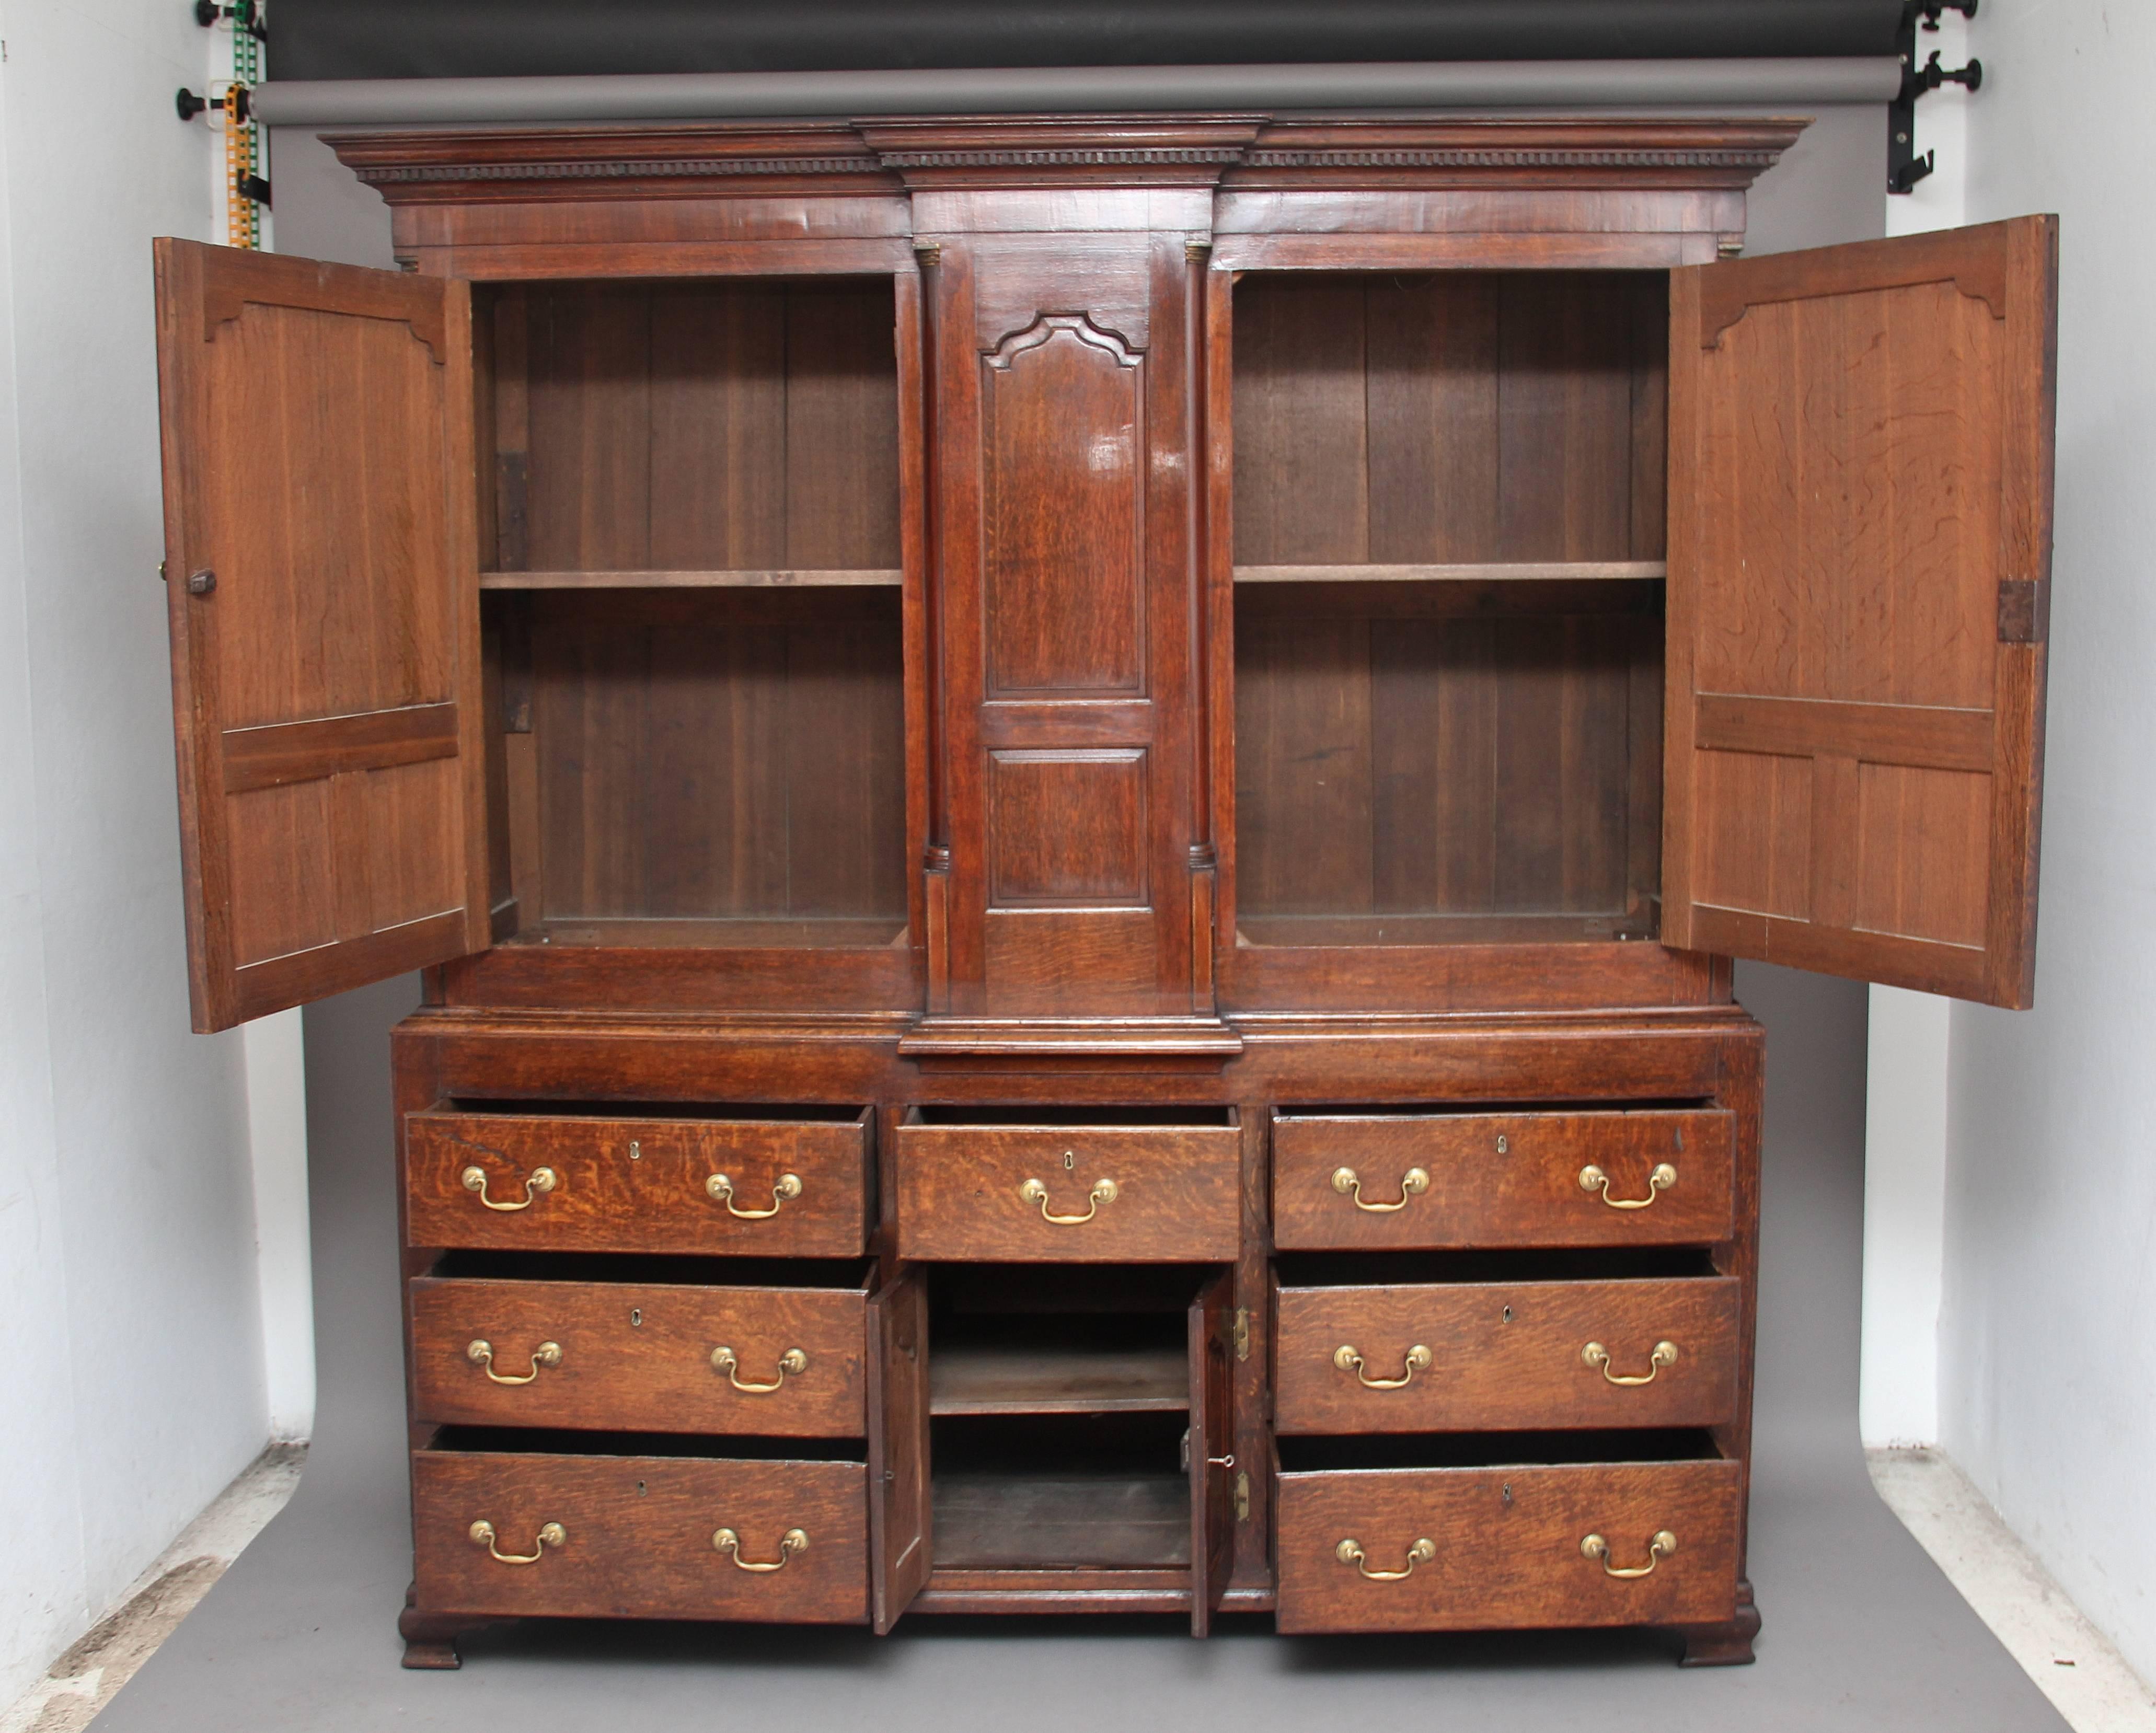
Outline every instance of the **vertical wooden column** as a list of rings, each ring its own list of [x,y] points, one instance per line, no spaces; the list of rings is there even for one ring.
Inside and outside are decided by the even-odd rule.
[[[918,1044],[962,1043],[966,1028],[1053,1023],[1067,1040],[1072,1024],[1232,1043],[1214,1014],[1211,951],[1214,875],[1204,669],[1202,435],[1203,268],[1218,162],[1234,152],[1228,141],[1115,151],[1096,184],[1053,192],[1011,183],[1024,176],[984,138],[935,151],[878,134],[877,147],[912,183],[916,245],[929,260],[936,633],[938,645],[935,777],[944,833],[932,838],[930,899],[931,1006]]]

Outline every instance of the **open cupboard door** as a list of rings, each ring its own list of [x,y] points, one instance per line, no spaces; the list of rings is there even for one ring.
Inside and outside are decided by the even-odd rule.
[[[875,1633],[886,1635],[927,1582],[932,1563],[927,1292],[919,1275],[907,1275],[890,1282],[870,1300],[868,1315],[869,1367],[869,1476],[873,1621]]]
[[[1233,1450],[1232,1387],[1232,1274],[1224,1271],[1207,1283],[1189,1310],[1188,1319],[1191,1538],[1191,1612],[1193,1636],[1209,1635],[1210,1613],[1220,1605],[1234,1562],[1237,1463]]]
[[[1672,278],[1664,942],[2017,1007],[2031,1003],[2050,568],[2057,230],[2056,218],[2033,217],[1968,229],[1679,269]]]
[[[168,602],[192,1012],[197,1030],[213,1030],[480,949],[488,944],[469,290],[458,282],[167,239],[155,243]]]

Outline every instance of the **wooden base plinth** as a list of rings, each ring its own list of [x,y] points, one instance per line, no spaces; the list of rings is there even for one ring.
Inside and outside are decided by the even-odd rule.
[[[1763,1624],[1748,1581],[1739,1581],[1736,1611],[1732,1618],[1724,1623],[1680,1627],[1685,1646],[1681,1664],[1686,1667],[1717,1666],[1749,1664],[1754,1661],[1753,1642]]]
[[[448,1615],[422,1612],[413,1604],[417,1587],[408,1592],[407,1605],[398,1617],[398,1631],[406,1643],[401,1665],[410,1670],[456,1670],[462,1665],[455,1644],[460,1637],[495,1621],[466,1616]]]

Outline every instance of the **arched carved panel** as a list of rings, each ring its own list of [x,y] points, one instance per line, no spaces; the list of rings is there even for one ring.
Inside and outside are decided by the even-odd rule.
[[[1045,315],[983,357],[984,599],[987,629],[986,686],[990,697],[1085,693],[1137,694],[1146,690],[1143,595],[1145,370],[1142,356],[1081,315]]]

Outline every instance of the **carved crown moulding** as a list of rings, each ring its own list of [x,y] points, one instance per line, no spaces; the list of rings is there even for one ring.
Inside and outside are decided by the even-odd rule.
[[[1278,120],[1253,115],[961,117],[849,122],[742,122],[483,131],[439,130],[332,135],[327,140],[344,162],[392,203],[577,197],[596,180],[614,196],[649,182],[650,197],[688,197],[696,181],[717,197],[786,190],[896,193],[930,187],[1050,186],[1218,186],[1226,189],[1614,186],[1741,189],[1775,162],[1807,124],[1801,119],[1719,120],[1338,117]]]

